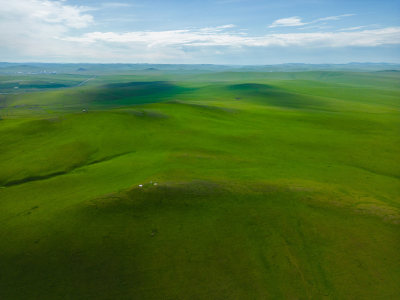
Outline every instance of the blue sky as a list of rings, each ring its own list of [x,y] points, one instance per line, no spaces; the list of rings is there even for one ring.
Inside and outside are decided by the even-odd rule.
[[[245,0],[209,0],[173,1],[165,0],[123,1],[65,0],[61,1],[45,0],[0,0],[0,61],[90,62],[169,63],[259,64],[293,63],[400,62],[400,1],[386,0],[377,1],[307,0],[277,1]]]

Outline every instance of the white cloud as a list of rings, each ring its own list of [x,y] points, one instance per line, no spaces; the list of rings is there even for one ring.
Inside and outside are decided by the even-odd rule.
[[[89,14],[85,13],[92,9],[86,6],[74,6],[66,5],[61,1],[37,0],[20,0],[16,1],[0,0],[0,17],[3,21],[1,23],[5,21],[12,21],[17,24],[26,25],[27,21],[31,24],[59,24],[66,27],[75,28],[85,28],[93,22],[93,17]],[[28,30],[31,28],[25,28]]]
[[[101,4],[102,8],[107,8],[105,9],[112,8],[124,8],[133,6],[132,4],[123,2],[106,2]]]
[[[302,33],[269,34],[261,36],[251,36],[230,32],[212,32],[208,29],[188,30],[154,31],[143,31],[123,33],[107,32],[97,32],[87,33],[78,37],[68,37],[63,39],[67,41],[88,44],[94,44],[103,42],[108,43],[132,45],[141,45],[149,48],[156,47],[195,47],[214,46],[237,47],[259,47],[280,46],[285,47],[289,46],[318,47],[341,47],[354,46],[367,47],[391,44],[400,44],[400,27],[390,27],[381,29],[346,32],[324,32]]]
[[[354,14],[341,14],[343,15],[331,16],[319,18],[312,22],[327,21],[332,21],[339,20],[345,17],[348,17],[356,15]]]
[[[358,30],[372,26],[370,25],[365,25],[363,26],[358,26],[343,28],[338,31],[353,31]]]
[[[269,26],[271,28],[280,27],[284,27],[301,26],[307,24],[302,22],[301,18],[294,16],[295,17],[284,18],[276,20]]]
[[[279,19],[274,21],[269,27],[269,28],[282,27],[291,27],[300,26],[326,21],[334,21],[339,20],[345,17],[355,16],[353,15],[355,14],[343,14],[341,15],[331,16],[319,18],[309,22],[303,22],[301,18],[296,16],[292,17]]]
[[[45,55],[51,53],[56,56],[68,50],[68,45],[59,42],[58,37],[65,36],[70,30],[86,28],[93,23],[93,17],[88,12],[91,8],[84,6],[76,6],[66,5],[64,1],[34,0],[20,0],[16,1],[0,0],[0,55],[4,57],[11,55],[15,56],[27,54],[32,56]]]
[[[226,24],[228,25],[224,25],[213,27],[207,27],[199,29],[200,32],[209,33],[214,33],[223,31],[229,29],[233,28],[236,26],[233,24]]]
[[[400,27],[392,27],[369,30],[360,30],[363,28],[355,28],[345,31],[323,31],[308,33],[296,33],[252,35],[230,24],[213,27],[195,28],[188,28],[175,30],[155,31],[106,32],[94,31],[90,26],[95,23],[90,11],[94,8],[67,5],[65,1],[35,0],[20,0],[16,1],[0,0],[0,56],[3,60],[21,58],[33,61],[37,58],[53,61],[126,61],[157,62],[171,60],[186,60],[190,63],[190,56],[199,55],[207,56],[211,53],[222,54],[241,50],[251,47],[340,47],[356,46],[361,47],[400,44]],[[275,23],[277,26],[298,26],[299,23],[304,24],[300,18],[294,17]]]
[[[269,45],[273,44],[283,46],[302,46],[325,47],[347,47],[351,46],[366,47],[371,47],[383,45],[400,44],[400,27],[387,27],[389,28],[348,32],[326,32],[304,33],[298,33],[276,34],[270,35],[269,38],[264,40],[264,44]]]

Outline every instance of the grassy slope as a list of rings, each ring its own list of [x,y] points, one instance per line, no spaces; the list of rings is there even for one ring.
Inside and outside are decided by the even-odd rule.
[[[303,73],[228,73],[179,78],[180,82],[166,82],[166,78],[156,78],[152,84],[126,84],[130,77],[95,78],[105,85],[47,92],[3,97],[7,104],[0,122],[0,239],[0,296],[5,299],[118,299],[301,298],[361,299],[392,298],[400,293],[399,225],[400,220],[398,136],[399,122],[398,113],[400,92],[393,84],[393,75],[370,73],[366,74],[307,72]],[[42,110],[28,109],[33,105],[47,108]],[[89,108],[89,113],[81,113],[81,107]]]

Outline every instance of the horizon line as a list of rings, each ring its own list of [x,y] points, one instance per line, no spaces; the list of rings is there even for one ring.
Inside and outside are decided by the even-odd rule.
[[[227,66],[268,66],[291,65],[339,65],[362,64],[381,64],[396,65],[400,65],[400,62],[372,62],[368,61],[360,62],[333,63],[312,63],[294,62],[282,63],[260,64],[229,64],[207,63],[161,63],[139,62],[55,62],[33,61],[0,61],[0,64],[8,63],[9,64],[66,64],[73,64],[106,65],[194,65]]]

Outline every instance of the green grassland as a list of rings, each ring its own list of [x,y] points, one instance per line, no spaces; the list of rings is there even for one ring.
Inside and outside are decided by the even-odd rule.
[[[398,152],[400,144],[400,76],[398,72],[355,72],[327,71],[287,72],[141,72],[125,75],[112,74],[0,76],[0,90],[13,88],[14,83],[29,82],[19,91],[0,95],[0,299],[397,299],[400,294],[400,159]]]

